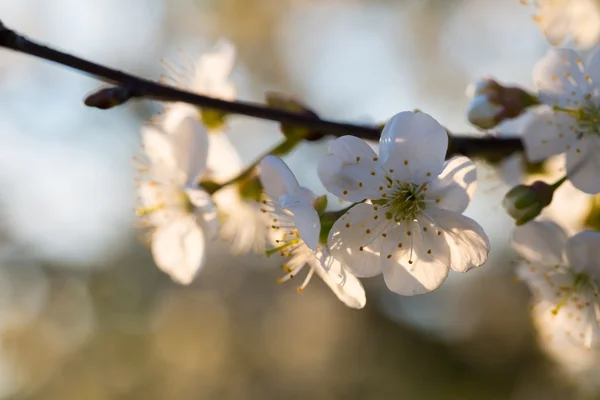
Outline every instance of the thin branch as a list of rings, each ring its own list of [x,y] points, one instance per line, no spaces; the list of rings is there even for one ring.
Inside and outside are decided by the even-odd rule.
[[[261,104],[241,101],[229,101],[208,97],[142,78],[92,62],[32,41],[8,28],[0,20],[0,46],[9,49],[63,65],[88,74],[99,80],[127,89],[128,98],[142,98],[167,102],[182,102],[204,108],[218,110],[231,114],[236,114],[274,121],[287,125],[303,127],[313,131],[335,136],[352,135],[369,140],[378,141],[380,136],[380,128],[324,120],[310,116],[271,108]],[[489,159],[500,159],[514,152],[524,150],[519,138],[474,137],[450,135],[448,155],[460,154],[483,157]]]

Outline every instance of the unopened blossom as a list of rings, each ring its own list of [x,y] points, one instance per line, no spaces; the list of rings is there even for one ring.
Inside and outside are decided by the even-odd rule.
[[[322,182],[330,192],[349,202],[359,202],[334,223],[329,235],[329,245],[333,255],[343,261],[353,273],[360,277],[374,276],[382,273],[389,289],[401,295],[413,295],[425,293],[435,289],[443,283],[451,269],[464,272],[481,265],[487,260],[490,245],[486,234],[476,222],[462,215],[474,193],[476,177],[475,165],[467,157],[456,157],[444,163],[448,140],[445,129],[429,115],[419,112],[402,112],[393,117],[382,131],[378,156],[367,143],[353,136],[344,136],[331,143],[328,155],[319,164],[318,171]]]
[[[551,203],[541,211],[540,217],[556,221],[570,233],[577,233],[584,225],[584,221],[589,212],[591,204],[590,196],[574,187],[572,183],[567,180],[554,191]],[[565,165],[565,155],[559,155],[548,158],[543,164],[532,169],[527,170],[526,162],[523,154],[515,154],[505,159],[498,167],[499,178],[511,187],[515,187],[522,183],[529,185],[540,180],[553,183],[563,178],[566,174]]]
[[[304,290],[315,273],[324,281],[343,303],[352,308],[363,308],[366,302],[365,293],[361,283],[355,276],[346,270],[341,262],[332,256],[327,245],[320,242],[321,228],[321,222],[317,211],[314,206],[316,198],[311,191],[299,185],[294,175],[288,167],[280,158],[273,156],[267,156],[260,162],[260,178],[268,198],[263,205],[263,211],[272,217],[272,227],[275,247],[269,253],[278,252],[289,260],[283,265],[286,275],[279,279],[280,284],[297,276],[304,268],[308,268],[308,272],[298,289],[299,293]]]
[[[517,268],[517,275],[526,282],[533,292],[533,302],[532,313],[536,325],[547,341],[565,335],[576,344],[589,348],[600,346],[600,304],[599,300],[600,268],[600,232],[585,231],[568,238],[564,231],[556,224],[548,221],[540,222],[535,221],[515,229],[512,234],[511,245],[525,261]]]
[[[548,106],[537,109],[523,131],[523,137],[527,158],[535,163],[556,154],[566,153],[566,174],[573,185],[586,193],[593,194],[600,192],[600,115],[600,52],[594,52],[585,65],[578,53],[569,49],[555,48],[549,50],[545,57],[540,60],[534,69],[534,80],[537,87],[539,100]]]
[[[531,5],[535,8],[533,19],[539,26],[545,36],[552,45],[560,45],[568,43],[572,43],[579,47],[586,48],[592,47],[597,43],[600,38],[600,8],[597,0],[521,0],[522,4]]]
[[[471,99],[466,111],[469,122],[482,129],[492,129],[504,121],[517,118],[529,107],[537,103],[536,99],[526,91],[518,87],[509,87],[503,86],[491,78],[482,78],[467,89],[467,94]]]
[[[208,150],[208,137],[205,126],[193,115],[194,110],[182,105],[170,108],[163,116],[161,125],[147,125],[142,130],[143,151],[145,156],[145,165],[140,172],[138,190],[140,205],[136,210],[146,226],[151,229],[151,249],[154,260],[159,268],[171,276],[174,281],[184,284],[189,284],[204,264],[206,245],[206,239],[214,236],[217,228],[216,214],[210,196],[206,192],[198,188],[197,181],[205,170]]]

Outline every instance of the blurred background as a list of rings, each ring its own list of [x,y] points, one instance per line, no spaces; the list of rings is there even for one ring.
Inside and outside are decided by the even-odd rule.
[[[308,398],[321,399],[553,399],[596,398],[596,382],[600,377],[595,355],[585,354],[565,360],[563,348],[554,349],[557,356],[541,350],[529,319],[529,294],[524,285],[516,284],[507,239],[512,223],[498,205],[507,187],[494,167],[481,163],[479,194],[467,212],[491,235],[493,250],[488,264],[467,274],[452,274],[445,285],[429,295],[407,298],[389,293],[380,277],[365,280],[368,302],[364,311],[349,310],[316,278],[301,296],[292,285],[277,285],[278,262],[259,257],[231,258],[224,242],[210,248],[210,262],[190,287],[178,286],[156,268],[135,227],[135,189],[132,159],[140,150],[139,128],[157,109],[158,105],[139,101],[107,112],[85,108],[81,100],[100,85],[94,80],[50,63],[0,50],[0,399],[221,399]],[[163,72],[160,59],[177,60],[181,53],[198,54],[223,36],[237,44],[239,58],[232,77],[242,99],[260,101],[267,89],[296,95],[324,117],[357,122],[382,121],[399,111],[420,108],[455,132],[474,133],[464,117],[466,85],[485,75],[532,89],[531,68],[550,46],[531,19],[532,9],[509,0],[1,0],[0,18],[5,24],[33,38],[97,62],[155,79]],[[231,136],[248,162],[280,138],[277,125],[238,117],[231,124]],[[326,152],[327,142],[304,144],[288,158],[302,183],[321,193],[314,162]],[[588,202],[577,206],[556,204],[554,215],[568,223],[579,223],[589,216]]]

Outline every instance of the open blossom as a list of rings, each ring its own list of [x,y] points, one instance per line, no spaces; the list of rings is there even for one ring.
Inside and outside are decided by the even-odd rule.
[[[516,269],[518,276],[528,284],[533,293],[533,318],[540,331],[545,334],[546,340],[565,335],[575,343],[588,348],[600,346],[600,304],[599,300],[600,266],[600,233],[588,231],[582,232],[569,238],[559,226],[551,222],[533,222],[513,230],[511,245],[526,261]]]
[[[334,256],[347,264],[349,269],[360,277],[374,276],[382,273],[389,289],[401,295],[414,295],[428,292],[440,286],[446,278],[450,268],[461,273],[481,265],[487,260],[490,244],[483,230],[475,221],[462,215],[475,192],[475,165],[465,157],[456,157],[444,163],[448,140],[445,129],[430,116],[420,112],[402,112],[393,117],[382,132],[378,156],[364,140],[345,135],[331,143],[328,155],[319,164],[319,176],[329,191],[347,201],[356,202],[369,201],[354,205],[344,216],[337,220],[330,232],[329,245]]]
[[[264,254],[265,248],[265,240],[270,222],[266,215],[260,211],[262,204],[256,197],[248,199],[244,192],[244,183],[237,183],[226,186],[215,193],[213,199],[218,209],[221,221],[221,237],[230,243],[232,253],[241,254],[253,251],[257,254]],[[242,173],[242,162],[237,151],[225,133],[209,134],[209,142],[210,152],[208,156],[207,167],[204,177],[218,183],[224,183]]]
[[[165,80],[181,88],[193,91],[208,96],[218,98],[225,100],[234,100],[236,96],[236,89],[233,83],[228,79],[235,64],[236,52],[235,46],[230,42],[222,38],[211,50],[202,54],[194,64],[182,65],[178,65],[171,63],[165,63],[169,73],[165,78]]]
[[[535,112],[522,133],[527,157],[531,161],[541,161],[555,154],[566,153],[566,169],[569,179],[575,187],[591,195],[600,192],[600,116],[600,52],[595,52],[584,66],[580,56],[572,49],[552,49],[539,61],[534,70],[534,78],[538,91],[539,100],[550,107],[542,107]]]
[[[363,308],[366,302],[365,293],[361,283],[355,276],[348,272],[338,260],[332,257],[327,246],[320,243],[321,223],[317,212],[313,205],[316,198],[311,191],[299,185],[294,175],[285,163],[279,158],[272,156],[267,156],[260,162],[260,178],[269,199],[264,201],[263,210],[271,215],[276,247],[271,252],[278,251],[284,256],[289,258],[284,267],[287,274],[278,281],[284,282],[298,275],[305,266],[309,269],[305,279],[298,289],[299,293],[303,290],[316,273],[346,305],[353,308]]]
[[[587,48],[592,47],[597,43],[600,38],[600,8],[597,0],[521,0],[522,3],[532,5],[537,9],[532,19],[539,24],[540,28],[551,44],[556,45],[564,44],[567,42],[572,42],[576,45]]]
[[[148,125],[142,129],[143,150],[147,159],[147,164],[141,171],[138,190],[140,205],[136,210],[147,226],[153,228],[151,232],[151,248],[153,257],[158,267],[171,276],[173,280],[183,284],[189,284],[203,265],[205,258],[205,238],[214,236],[217,226],[216,216],[209,194],[198,188],[197,181],[205,170],[208,147],[208,136],[205,128],[193,114],[194,110],[184,105],[173,106],[163,117],[161,125]]]

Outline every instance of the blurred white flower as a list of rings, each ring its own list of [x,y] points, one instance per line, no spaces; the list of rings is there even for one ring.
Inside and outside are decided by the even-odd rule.
[[[538,23],[543,33],[552,45],[559,45],[571,42],[579,47],[586,48],[592,47],[597,43],[600,38],[600,8],[597,0],[521,0],[522,4],[531,5],[536,8],[533,20]]]
[[[343,136],[330,144],[329,153],[319,164],[318,171],[322,182],[329,191],[345,200],[353,202],[371,201],[354,205],[346,214],[336,221],[329,234],[329,245],[334,256],[347,264],[349,269],[358,276],[367,277],[382,273],[389,289],[401,295],[414,295],[428,292],[440,286],[446,278],[450,268],[462,273],[481,265],[487,260],[490,245],[487,235],[476,222],[462,215],[474,194],[476,177],[474,164],[465,157],[456,157],[444,163],[448,140],[445,129],[429,115],[419,112],[402,112],[393,117],[382,132],[378,157],[365,141],[351,136]]]
[[[538,91],[539,100],[550,107],[542,107],[534,112],[531,119],[524,129],[523,137],[527,158],[531,161],[541,161],[555,154],[566,153],[566,168],[570,181],[579,189],[587,193],[594,194],[600,192],[600,126],[600,52],[595,52],[584,66],[578,53],[572,50],[559,48],[549,50],[545,57],[540,60],[534,69],[534,78]]]
[[[281,283],[295,277],[306,265],[310,268],[304,281],[298,288],[298,292],[302,292],[316,272],[343,303],[352,308],[363,308],[366,302],[365,292],[359,280],[353,275],[345,270],[340,261],[332,257],[327,246],[320,243],[321,223],[319,216],[313,205],[315,197],[311,191],[299,185],[294,175],[288,167],[280,158],[273,156],[267,156],[260,162],[260,178],[266,193],[270,200],[264,200],[263,210],[272,216],[272,228],[274,232],[276,248],[269,250],[270,253],[280,252],[283,256],[290,257],[284,267],[287,274],[278,280]]]
[[[228,79],[234,66],[236,57],[236,48],[232,43],[224,39],[220,39],[211,50],[202,54],[194,61],[183,54],[181,63],[163,62],[167,71],[167,75],[163,77],[164,81],[180,88],[193,91],[200,94],[225,100],[234,100],[236,96],[236,86]]]
[[[259,201],[252,198],[245,198],[242,193],[242,184],[236,183],[227,186],[219,190],[213,195],[213,199],[221,216],[222,224],[221,231],[221,237],[231,243],[231,251],[235,254],[241,254],[253,251],[257,254],[264,254],[265,248],[265,238],[268,232],[269,219],[260,211],[262,205]],[[224,183],[242,173],[242,163],[238,153],[225,132],[218,134],[209,134],[209,141],[210,151],[208,155],[207,170],[204,177],[213,180],[218,183]]]
[[[511,239],[511,245],[525,260],[517,269],[518,276],[526,282],[533,292],[533,305],[532,310],[534,321],[542,333],[546,333],[546,340],[552,339],[556,335],[565,335],[576,344],[589,348],[600,346],[600,307],[598,286],[600,275],[600,233],[587,231],[568,238],[564,231],[553,222],[534,222],[514,229]]]
[[[208,150],[208,135],[205,127],[196,117],[195,109],[182,104],[178,104],[169,108],[161,118],[161,125],[150,125],[143,128],[142,132],[143,150],[149,161],[141,170],[138,193],[141,204],[136,210],[143,219],[145,224],[154,227],[151,233],[151,248],[154,259],[158,267],[171,276],[173,280],[183,284],[189,284],[203,265],[205,258],[205,240],[215,235],[218,228],[218,223],[212,201],[209,194],[198,188],[199,177],[205,172]]]

